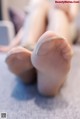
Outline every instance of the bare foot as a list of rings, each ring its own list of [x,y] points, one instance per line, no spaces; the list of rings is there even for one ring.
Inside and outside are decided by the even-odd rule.
[[[38,89],[40,93],[46,96],[53,96],[57,94],[64,81],[66,80],[68,73],[70,69],[71,59],[72,55],[72,51],[70,45],[62,38],[60,38],[57,36],[52,32],[49,31],[47,32],[46,33],[42,35],[37,44],[32,54],[31,58],[33,66],[37,69],[38,75]]]
[[[31,83],[35,81],[36,79],[36,73],[35,69],[32,65],[31,60],[31,52],[26,49],[21,47],[16,47],[18,48],[13,48],[8,54],[7,59],[6,57],[6,62],[11,72],[21,77],[24,82],[27,83]]]

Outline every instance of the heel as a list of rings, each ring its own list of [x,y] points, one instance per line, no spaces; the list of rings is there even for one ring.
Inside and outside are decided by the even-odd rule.
[[[57,81],[53,79],[55,78],[48,77],[50,76],[42,73],[43,72],[38,71],[38,78],[37,76],[38,80],[37,78],[38,82],[37,81],[38,85],[38,90],[41,95],[48,96],[55,96],[58,92],[61,86],[61,84],[59,80]]]

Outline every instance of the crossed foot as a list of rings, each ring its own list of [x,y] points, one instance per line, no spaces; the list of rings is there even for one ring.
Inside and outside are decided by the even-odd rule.
[[[62,38],[59,37],[52,32],[48,31],[49,32],[44,33],[40,38],[37,43],[33,51],[33,52],[27,50],[27,49],[20,47],[15,48],[10,51],[6,59],[6,62],[10,70],[11,71],[22,78],[22,80],[26,83],[31,83],[35,81],[36,79],[36,73],[37,75],[37,84],[38,90],[42,95],[49,96],[53,96],[57,94],[60,88],[63,84],[67,77],[68,73],[70,69],[71,62],[72,52],[71,48],[68,42]]]

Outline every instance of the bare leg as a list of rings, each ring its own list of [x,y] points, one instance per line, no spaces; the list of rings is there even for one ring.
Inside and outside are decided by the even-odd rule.
[[[68,42],[70,42],[69,28],[69,24],[68,19],[64,12],[60,10],[56,9],[54,10],[56,11],[51,11],[49,15],[49,22],[48,29],[49,31],[42,35],[37,43],[37,44],[33,52],[32,57],[32,62],[33,66],[37,69],[38,75],[38,89],[41,94],[48,96],[53,96],[57,94],[60,88],[66,79],[69,71],[70,69],[71,62],[72,52],[71,48]]]
[[[19,76],[23,79],[24,82],[28,83],[28,82],[30,83],[34,81],[36,73],[35,74],[35,69],[32,64],[31,61],[31,53],[33,52],[24,49],[24,48],[18,47],[14,49],[13,49],[9,52],[8,57],[7,56],[6,61],[10,70],[11,71],[15,74]],[[31,11],[30,12],[25,25],[26,25],[26,29],[24,29],[25,31],[24,35],[26,40],[25,41],[27,42],[21,43],[24,45],[22,46],[28,48],[26,49],[31,49],[32,47],[39,38],[41,34],[43,34],[46,28],[46,19],[47,15],[48,7],[45,2],[45,6],[44,7],[41,1],[42,8],[41,6],[35,6],[34,8],[34,4]]]
[[[54,10],[50,11],[49,18],[49,24],[47,29],[53,31],[55,32],[53,33],[55,33],[59,36],[65,38],[67,40],[69,41],[67,42],[71,42],[70,40],[70,36],[69,32],[70,34],[69,29],[69,22],[67,17],[63,11],[58,9],[56,9],[53,11]],[[51,20],[52,13],[53,15],[52,19]]]
[[[47,21],[47,17],[49,5],[47,2],[46,0],[46,2],[42,1],[40,2],[32,5],[32,9],[31,9],[29,14],[24,25],[25,25],[24,29],[24,33],[23,37],[24,36],[23,38],[24,42],[23,40],[22,45],[28,49],[31,49],[32,46],[34,46],[40,36],[46,31]],[[26,35],[27,33],[27,37]]]

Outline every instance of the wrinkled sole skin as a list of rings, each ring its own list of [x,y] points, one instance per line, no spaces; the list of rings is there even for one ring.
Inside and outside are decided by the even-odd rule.
[[[62,86],[64,82],[67,78],[68,73],[70,69],[72,55],[72,51],[70,45],[62,38],[60,38],[57,36],[52,32],[47,32],[43,34],[39,40],[32,54],[31,59],[33,66],[37,69],[38,77],[37,81],[38,85],[38,90],[40,93],[41,94],[45,96],[55,96],[59,91],[61,86]]]

